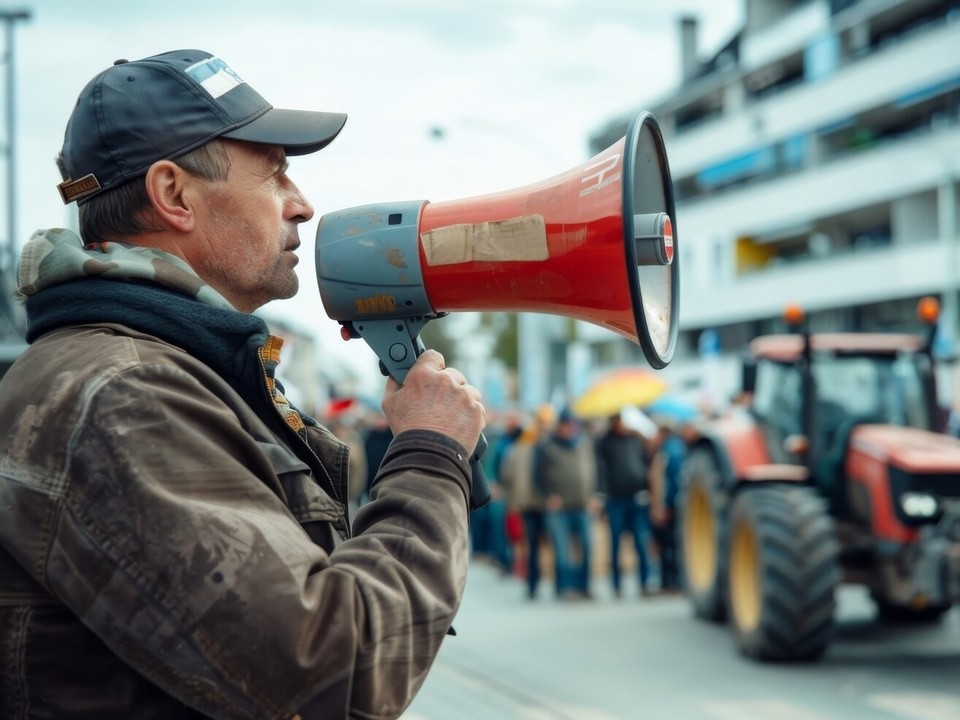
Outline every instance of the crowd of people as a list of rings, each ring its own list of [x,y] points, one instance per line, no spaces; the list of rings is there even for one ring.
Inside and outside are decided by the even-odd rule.
[[[592,598],[592,582],[607,576],[613,596],[620,598],[624,592],[623,574],[632,565],[636,572],[636,589],[641,596],[680,591],[680,564],[677,545],[676,509],[682,462],[689,444],[697,437],[694,419],[654,415],[648,426],[636,427],[621,412],[600,421],[579,419],[568,409],[557,410],[545,404],[529,416],[507,415],[499,427],[486,430],[498,436],[485,462],[494,498],[489,505],[472,513],[470,530],[473,556],[494,562],[504,574],[523,578],[528,598],[537,598],[542,576],[551,575],[555,596],[564,599]],[[626,535],[632,557],[622,552]]]
[[[555,596],[567,600],[592,598],[592,583],[608,581],[614,597],[622,597],[625,590],[624,573],[635,569],[637,594],[643,596],[680,591],[680,563],[677,544],[676,509],[682,464],[688,445],[696,439],[696,420],[654,415],[639,428],[627,412],[598,421],[578,418],[567,408],[558,410],[546,403],[530,414],[505,413],[486,428],[490,446],[482,460],[493,500],[472,512],[469,530],[472,557],[494,564],[503,575],[523,580],[527,598],[539,597],[542,578],[550,578]],[[369,409],[360,413],[348,412],[327,417],[326,423],[337,436],[351,447],[350,504],[354,510],[362,504],[392,435],[381,414]]]

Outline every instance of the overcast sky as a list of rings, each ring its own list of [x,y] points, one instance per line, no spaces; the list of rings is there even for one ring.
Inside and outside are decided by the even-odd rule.
[[[421,199],[441,201],[523,186],[575,167],[588,158],[587,137],[609,121],[665,97],[679,82],[678,16],[688,12],[700,17],[700,49],[707,55],[729,39],[741,23],[744,0],[265,0],[131,2],[127,0],[44,0],[0,1],[0,9],[31,9],[32,19],[16,25],[18,203],[17,240],[21,245],[34,229],[68,224],[69,218],[56,190],[59,179],[53,160],[62,142],[64,124],[83,84],[118,58],[136,59],[176,48],[200,48],[220,57],[276,107],[344,111],[350,116],[339,138],[321,153],[291,160],[291,175],[315,206],[317,216],[301,230],[301,291],[296,299],[267,305],[266,315],[281,315],[302,328],[317,328],[322,343],[341,343],[336,327],[325,318],[316,288],[313,254],[315,226],[323,212],[374,202]],[[7,236],[6,219],[0,225],[0,236]]]

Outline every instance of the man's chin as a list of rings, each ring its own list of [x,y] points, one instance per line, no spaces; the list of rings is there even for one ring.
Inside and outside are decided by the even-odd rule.
[[[299,282],[295,281],[287,287],[287,288],[282,294],[278,296],[278,299],[284,300],[286,299],[290,299],[296,296],[299,290]]]

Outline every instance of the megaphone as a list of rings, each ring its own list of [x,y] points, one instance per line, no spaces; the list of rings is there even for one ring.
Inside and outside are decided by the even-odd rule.
[[[632,116],[625,137],[578,167],[537,184],[498,193],[447,202],[410,201],[366,205],[325,214],[320,218],[316,241],[316,269],[321,298],[327,315],[341,324],[344,339],[362,337],[377,354],[385,370],[400,383],[423,349],[418,333],[428,321],[455,311],[514,311],[565,315],[607,328],[639,344],[649,365],[660,370],[672,359],[678,331],[679,274],[674,196],[662,135],[656,119],[646,111]]]

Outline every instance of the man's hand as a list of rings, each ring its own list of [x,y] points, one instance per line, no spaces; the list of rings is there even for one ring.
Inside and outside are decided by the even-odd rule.
[[[430,430],[444,434],[460,443],[469,453],[474,451],[486,422],[486,417],[479,390],[468,384],[463,374],[453,368],[446,368],[443,356],[435,350],[425,350],[409,371],[402,387],[392,378],[388,379],[382,402],[382,407],[394,434],[413,429]]]

